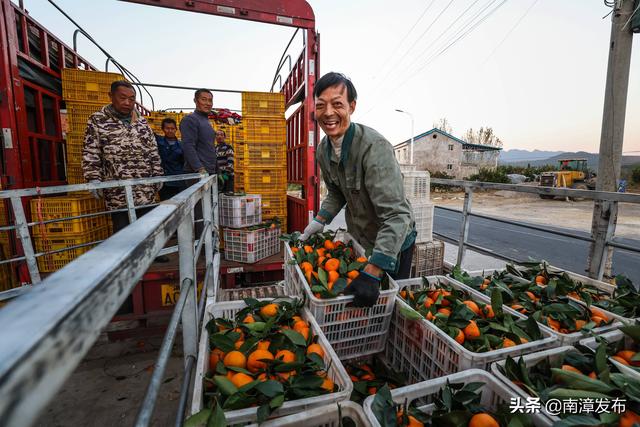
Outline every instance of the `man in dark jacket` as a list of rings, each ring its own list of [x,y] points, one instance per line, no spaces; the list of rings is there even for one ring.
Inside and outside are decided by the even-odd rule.
[[[164,136],[156,135],[156,140],[161,160],[162,167],[166,176],[184,174],[184,159],[181,141],[176,137],[177,127],[176,121],[171,118],[166,118],[162,121],[161,126]],[[167,200],[182,191],[185,187],[185,181],[177,181],[173,182],[165,182],[159,193],[161,200]]]
[[[204,174],[215,174],[217,171],[217,155],[214,143],[215,136],[213,128],[210,123],[208,117],[213,105],[213,97],[211,92],[207,89],[198,89],[195,93],[194,101],[197,107],[194,112],[184,117],[180,123],[180,129],[182,137],[182,145],[185,161],[185,172],[196,172]]]
[[[219,182],[221,183],[220,190],[221,193],[234,192],[234,148],[226,142],[226,134],[224,130],[218,130],[216,133],[216,146],[218,163],[217,164],[219,176]]]

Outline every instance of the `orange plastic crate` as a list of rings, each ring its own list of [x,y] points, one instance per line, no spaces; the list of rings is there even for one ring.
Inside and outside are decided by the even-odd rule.
[[[97,103],[66,102],[67,110],[67,119],[69,126],[69,130],[73,133],[80,134],[80,133],[84,134],[89,117],[94,113],[102,109],[105,104]]]
[[[248,143],[240,145],[236,151],[236,156],[241,167],[268,167],[285,168],[287,159],[286,156],[286,145],[282,144],[258,143]]]
[[[242,187],[244,192],[261,194],[264,192],[276,192],[281,191],[283,194],[286,190],[287,184],[287,178],[286,169],[282,168],[276,169],[254,168],[246,168],[241,171],[236,172],[235,176],[235,180],[238,184],[237,185]]]
[[[70,101],[74,101],[109,104],[109,93],[112,82],[125,79],[121,74],[65,68],[62,71],[62,77],[63,99]]]
[[[243,116],[272,116],[283,117],[285,110],[285,103],[284,94],[280,93],[260,92],[242,92],[242,110]]]
[[[48,252],[66,248],[87,243],[97,242],[108,238],[110,233],[110,228],[107,226],[92,231],[71,236],[60,236],[52,237],[50,236],[34,238],[35,246],[37,252]],[[51,272],[56,271],[86,252],[93,248],[97,243],[94,244],[51,254],[44,255],[37,258],[39,270],[42,272]]]
[[[251,142],[280,143],[286,143],[286,120],[283,118],[250,117],[243,120],[244,132],[244,142],[251,143]]]

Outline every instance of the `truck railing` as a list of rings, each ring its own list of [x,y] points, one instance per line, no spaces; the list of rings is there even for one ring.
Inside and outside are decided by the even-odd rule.
[[[475,217],[526,228],[564,237],[601,244],[595,246],[601,248],[595,255],[593,261],[599,266],[597,279],[602,280],[607,258],[606,248],[610,247],[640,254],[640,248],[634,247],[615,240],[614,232],[617,221],[618,202],[640,204],[640,194],[610,192],[539,186],[533,186],[470,181],[435,178],[431,178],[431,184],[463,188],[465,195],[462,211],[442,206],[438,208],[461,213],[462,220],[458,239],[435,232],[438,237],[458,246],[456,265],[462,265],[466,250],[469,249],[490,256],[517,263],[523,261],[500,254],[483,247],[469,243],[468,239],[470,222],[468,217]],[[607,216],[609,229],[603,242],[598,242],[598,238],[582,236],[576,233],[570,233],[560,230],[528,223],[474,213],[471,210],[474,190],[500,190],[559,197],[588,199],[603,202],[602,213]]]
[[[101,182],[14,190],[0,191],[0,200],[5,199],[10,200],[14,220],[14,224],[0,227],[0,232],[5,231],[15,232],[22,246],[24,255],[14,257],[4,260],[0,260],[0,265],[19,262],[26,262],[31,284],[37,284],[41,282],[40,272],[38,267],[37,258],[92,245],[101,242],[101,240],[85,243],[55,250],[36,253],[29,230],[32,227],[55,222],[58,223],[71,220],[103,215],[109,215],[115,212],[127,212],[131,224],[137,219],[136,209],[153,207],[159,204],[153,204],[141,206],[135,206],[133,196],[132,187],[136,185],[186,181],[191,180],[199,180],[202,175],[196,174],[178,175]],[[22,198],[27,197],[62,194],[83,191],[99,190],[109,188],[123,188],[126,196],[127,207],[122,209],[92,213],[50,220],[30,222],[26,219]],[[177,245],[161,250],[160,255],[177,252]],[[15,293],[15,292],[5,291],[0,293],[0,302]]]
[[[219,256],[216,252],[212,230],[216,222],[213,203],[217,200],[217,177],[211,176],[202,179],[169,200],[163,202],[144,216],[50,276],[0,310],[0,324],[5,325],[0,332],[0,418],[5,426],[22,426],[34,424],[39,414],[53,398],[107,325],[172,235],[177,231],[179,260],[180,294],[164,338],[143,403],[138,414],[136,426],[149,425],[166,366],[179,326],[182,332],[184,356],[184,375],[175,425],[182,425],[192,374],[197,356],[197,346],[206,297],[215,298],[219,267]],[[204,247],[206,270],[199,305],[196,294],[196,261]],[[194,206],[201,200],[204,221],[202,233],[197,244],[194,240]],[[22,193],[11,199],[19,202],[19,197],[31,195],[29,190],[15,190]],[[109,188],[106,182],[100,188]]]

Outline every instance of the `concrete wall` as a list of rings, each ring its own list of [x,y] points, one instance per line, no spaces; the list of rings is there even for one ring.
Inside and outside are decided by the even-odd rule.
[[[499,151],[489,151],[463,150],[463,144],[437,132],[425,136],[414,141],[414,161],[417,166],[416,170],[427,170],[431,172],[444,172],[458,179],[463,179],[479,172],[480,168],[493,168],[497,167]],[[396,156],[399,163],[409,163],[410,144],[403,144],[395,148]]]

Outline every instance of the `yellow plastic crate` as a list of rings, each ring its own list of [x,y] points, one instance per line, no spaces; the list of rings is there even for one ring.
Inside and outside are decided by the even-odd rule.
[[[233,140],[234,144],[241,144],[245,142],[244,131],[244,127],[242,124],[238,124],[237,126],[236,124],[234,131]]]
[[[101,110],[105,104],[97,103],[66,102],[67,110],[67,119],[70,132],[84,135],[89,117],[94,113]]]
[[[155,134],[163,136],[164,134],[162,130],[162,121],[166,118],[171,118],[176,121],[178,132],[177,130],[176,137],[180,140],[181,136],[179,129],[179,126],[182,119],[186,114],[182,113],[174,112],[152,112],[147,116],[142,116],[147,122],[154,133]]]
[[[87,243],[97,242],[105,239],[109,237],[109,227],[107,226],[93,230],[92,231],[71,236],[48,237],[34,237],[35,247],[37,252],[49,252]],[[39,270],[42,272],[51,272],[56,271],[86,252],[95,246],[95,244],[90,245],[51,254],[44,255],[37,258]]]
[[[286,156],[286,145],[282,144],[258,143],[241,144],[235,152],[238,159],[237,163],[242,167],[266,167],[285,168],[287,159]]]
[[[244,128],[244,142],[251,143],[257,143],[261,142],[266,143],[286,143],[286,120],[282,118],[249,117],[251,118],[244,118],[243,124]]]
[[[248,193],[254,193],[261,194],[264,192],[276,192],[281,191],[283,194],[286,190],[287,184],[287,178],[286,169],[282,168],[278,169],[254,168],[246,168],[241,171],[236,171],[235,176],[235,182],[242,186],[242,190]]]
[[[71,165],[80,166],[82,159],[82,152],[84,144],[84,134],[68,133],[66,136],[67,165]]]
[[[277,117],[283,117],[285,110],[285,101],[284,94],[280,93],[260,92],[242,92],[242,110],[243,116],[266,117],[276,116]]]
[[[32,215],[32,221],[37,221],[40,214],[46,220],[62,218],[105,211],[104,201],[95,199],[89,192],[86,193],[60,196],[37,198],[31,199],[30,204]]]
[[[265,193],[261,194],[262,213],[263,221],[269,219],[276,217],[286,217],[287,213],[287,196],[285,192],[274,192],[272,193]]]
[[[84,178],[82,169],[80,164],[69,164],[68,162],[66,170],[66,176],[68,184],[78,184],[86,182]]]
[[[107,104],[110,102],[109,95],[111,85],[114,81],[125,80],[121,74],[65,68],[62,71],[62,77],[63,99],[70,101],[75,101]]]

